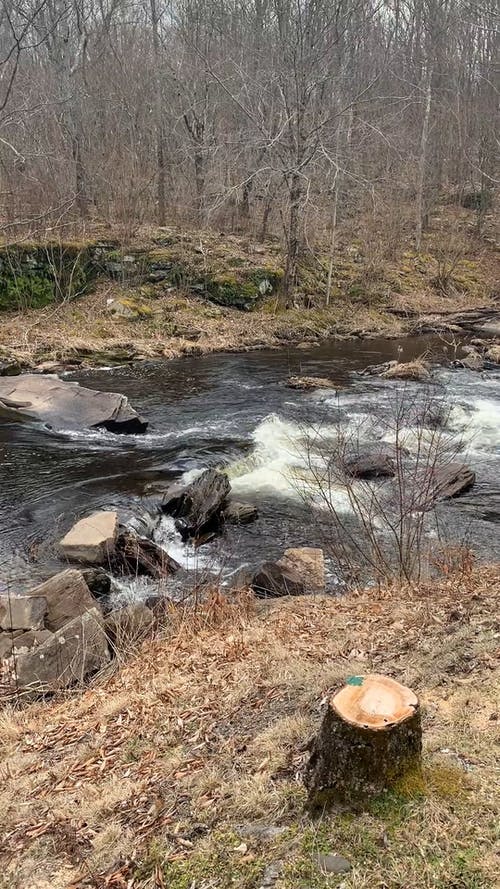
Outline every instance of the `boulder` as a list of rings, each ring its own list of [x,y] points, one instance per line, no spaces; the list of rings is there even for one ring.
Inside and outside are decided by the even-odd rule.
[[[70,530],[60,542],[59,547],[61,552],[69,561],[73,561],[96,565],[108,564],[115,547],[115,542],[118,530],[118,514],[114,511],[100,511],[78,521]]]
[[[23,633],[15,638],[13,644],[13,650],[15,654],[23,650],[29,650],[45,642],[53,636],[53,633],[45,629],[39,630],[30,630]]]
[[[344,466],[346,473],[354,478],[367,480],[370,479],[384,477],[394,477],[396,470],[394,455],[383,451],[375,451],[372,453],[361,454],[354,456],[345,458]]]
[[[413,361],[405,363],[394,362],[386,370],[381,373],[381,376],[386,379],[392,379],[427,382],[431,380],[431,376],[428,365],[423,361],[418,358]]]
[[[279,567],[298,575],[301,579],[305,587],[305,592],[322,592],[325,588],[325,567],[324,554],[322,548],[304,547],[292,548],[285,550],[284,555],[277,563]]]
[[[146,636],[151,629],[154,622],[153,612],[144,603],[135,603],[110,612],[105,619],[105,629],[109,639],[114,647],[119,651],[131,644],[139,641]]]
[[[34,590],[33,594],[26,596],[19,597],[0,595],[0,630],[35,630],[43,628],[48,606],[47,599],[41,594],[37,594]]]
[[[424,510],[432,508],[436,501],[454,498],[467,491],[474,485],[476,476],[473,470],[465,464],[457,462],[452,462],[443,466],[432,468],[423,473],[419,485],[417,500],[419,508]]]
[[[453,462],[444,466],[433,469],[433,488],[435,499],[448,499],[456,497],[468,490],[475,484],[475,474],[473,470],[465,464],[457,462]]]
[[[494,363],[500,364],[500,344],[493,344],[486,350],[486,358]]]
[[[0,632],[0,661],[10,657],[11,656],[15,639],[24,634],[24,630],[14,630],[16,631],[4,632]]]
[[[291,388],[303,391],[312,391],[318,389],[337,389],[342,388],[339,384],[328,378],[313,377],[305,376],[293,376],[288,378],[287,382],[287,386]]]
[[[0,376],[16,376],[21,374],[22,370],[21,366],[15,359],[9,358],[0,358]]]
[[[497,315],[497,317],[483,323],[474,324],[472,328],[476,334],[486,337],[500,337],[500,319]]]
[[[190,484],[186,487],[174,491],[168,490],[162,507],[162,511],[174,516],[176,527],[184,539],[193,538],[198,538],[221,520],[221,515],[230,491],[230,484],[227,475],[214,469],[209,469],[204,472]]]
[[[295,568],[276,562],[264,562],[251,577],[250,586],[259,598],[291,596],[303,595],[306,591],[306,585]]]
[[[111,576],[102,568],[84,568],[80,572],[92,595],[98,598],[109,595],[111,588]]]
[[[155,619],[160,620],[166,617],[172,608],[172,601],[167,595],[153,595],[147,597],[144,601],[144,605],[151,610]]]
[[[115,433],[144,433],[148,425],[128,403],[128,399],[123,395],[116,393],[95,391],[84,387],[75,382],[63,381],[54,376],[39,374],[21,374],[14,377],[0,377],[0,416],[12,421],[25,422],[40,422],[49,428],[57,430],[70,430],[86,428],[103,428]]]
[[[468,347],[467,353],[464,358],[457,361],[456,363],[460,366],[467,369],[475,371],[481,371],[484,369],[485,363],[483,356],[473,347]]]
[[[136,299],[126,298],[117,298],[108,300],[107,307],[107,311],[114,316],[128,320],[135,321],[150,318],[153,314],[152,308],[148,304]]]
[[[123,574],[145,575],[159,579],[176,572],[180,566],[165,550],[153,541],[137,535],[133,531],[123,530],[117,539],[115,553],[113,557],[113,568]]]
[[[45,619],[45,627],[54,632],[76,617],[96,608],[96,603],[80,571],[73,569],[68,569],[55,575],[31,591],[30,596],[42,596],[47,602],[47,613]]]
[[[107,637],[104,628],[102,616],[98,608],[94,608],[75,618],[59,629],[48,639],[36,648],[16,658],[17,687],[27,696],[31,697],[65,688],[81,682],[87,677],[103,668],[110,660]]]
[[[257,519],[258,515],[258,509],[252,504],[230,500],[223,508],[221,515],[224,521],[231,524],[241,525],[250,523]]]

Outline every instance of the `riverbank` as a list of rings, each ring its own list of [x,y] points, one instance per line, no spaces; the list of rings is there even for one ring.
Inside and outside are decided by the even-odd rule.
[[[430,888],[488,889],[497,884],[500,867],[494,844],[499,812],[495,781],[500,665],[496,621],[500,588],[500,569],[493,567],[473,570],[415,590],[352,593],[340,599],[314,597],[260,604],[244,597],[230,604],[216,598],[205,609],[172,615],[161,637],[147,642],[115,675],[102,675],[85,694],[35,705],[22,711],[4,711],[0,718],[2,841],[2,886],[18,889],[59,889],[126,885],[134,889],[203,887],[298,889],[368,889],[424,885]],[[305,793],[300,777],[306,743],[319,724],[322,700],[350,674],[372,671],[386,673],[415,688],[424,708],[424,775],[373,801],[363,813],[326,815],[314,821],[304,814]],[[344,856],[353,869],[338,876],[322,874],[317,855],[330,852]]]
[[[451,339],[461,333],[460,316],[480,309],[494,314],[496,286],[500,272],[500,254],[494,241],[477,242],[470,232],[466,211],[448,209],[438,229],[428,234],[421,254],[403,246],[391,257],[377,257],[358,240],[341,242],[332,268],[328,306],[325,302],[330,260],[321,248],[301,266],[294,308],[283,309],[279,296],[284,260],[278,243],[254,244],[247,238],[169,228],[139,232],[134,243],[123,244],[110,236],[62,244],[21,244],[0,247],[0,289],[1,293],[0,360],[26,368],[57,369],[57,365],[100,366],[150,358],[171,358],[215,352],[242,352],[261,348],[316,343],[332,338],[359,337],[395,337],[436,330]],[[456,244],[458,231],[461,237],[459,249]]]

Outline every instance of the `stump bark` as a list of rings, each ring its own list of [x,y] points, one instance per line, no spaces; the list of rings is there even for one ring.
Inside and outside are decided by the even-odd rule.
[[[308,790],[310,808],[320,808],[333,803],[359,805],[392,785],[408,771],[419,767],[422,747],[421,719],[418,699],[412,691],[386,676],[373,674],[365,676],[352,677],[347,683],[330,701],[319,732],[312,744],[310,758],[305,770],[304,781]]]

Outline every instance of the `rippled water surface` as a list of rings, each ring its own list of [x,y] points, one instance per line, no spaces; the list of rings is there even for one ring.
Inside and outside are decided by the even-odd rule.
[[[258,503],[260,516],[256,524],[240,529],[229,529],[221,539],[195,552],[183,548],[166,521],[162,538],[171,553],[192,568],[202,563],[232,571],[243,563],[279,555],[287,546],[316,544],[314,523],[302,504],[300,488],[311,481],[311,439],[321,430],[322,450],[341,428],[368,442],[378,438],[390,441],[394,434],[394,416],[403,401],[417,405],[429,397],[427,387],[360,376],[357,372],[368,364],[396,358],[408,360],[430,349],[438,359],[445,360],[442,343],[425,337],[409,340],[384,340],[333,342],[307,350],[262,351],[239,355],[220,355],[82,373],[71,377],[91,388],[123,392],[150,423],[148,434],[130,437],[95,431],[55,434],[29,426],[0,424],[1,487],[0,520],[1,543],[0,578],[2,585],[19,592],[58,567],[55,543],[76,519],[96,509],[118,507],[126,518],[148,505],[151,496],[170,481],[212,465],[227,467],[236,497]],[[480,374],[441,366],[431,396],[446,404],[446,434],[454,441],[460,439],[467,459],[477,473],[477,485],[467,494],[441,508],[448,535],[458,540],[467,537],[482,558],[499,558],[500,472],[500,372]],[[328,376],[338,382],[339,389],[302,393],[285,387],[287,376],[296,374]],[[409,427],[406,440],[411,448],[412,431]]]

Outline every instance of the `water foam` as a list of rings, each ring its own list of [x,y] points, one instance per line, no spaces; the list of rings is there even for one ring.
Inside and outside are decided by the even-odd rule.
[[[487,398],[479,398],[470,403],[454,405],[451,410],[449,421],[450,427],[461,435],[462,439],[468,443],[470,449],[474,451],[498,451],[500,447],[500,402]]]

